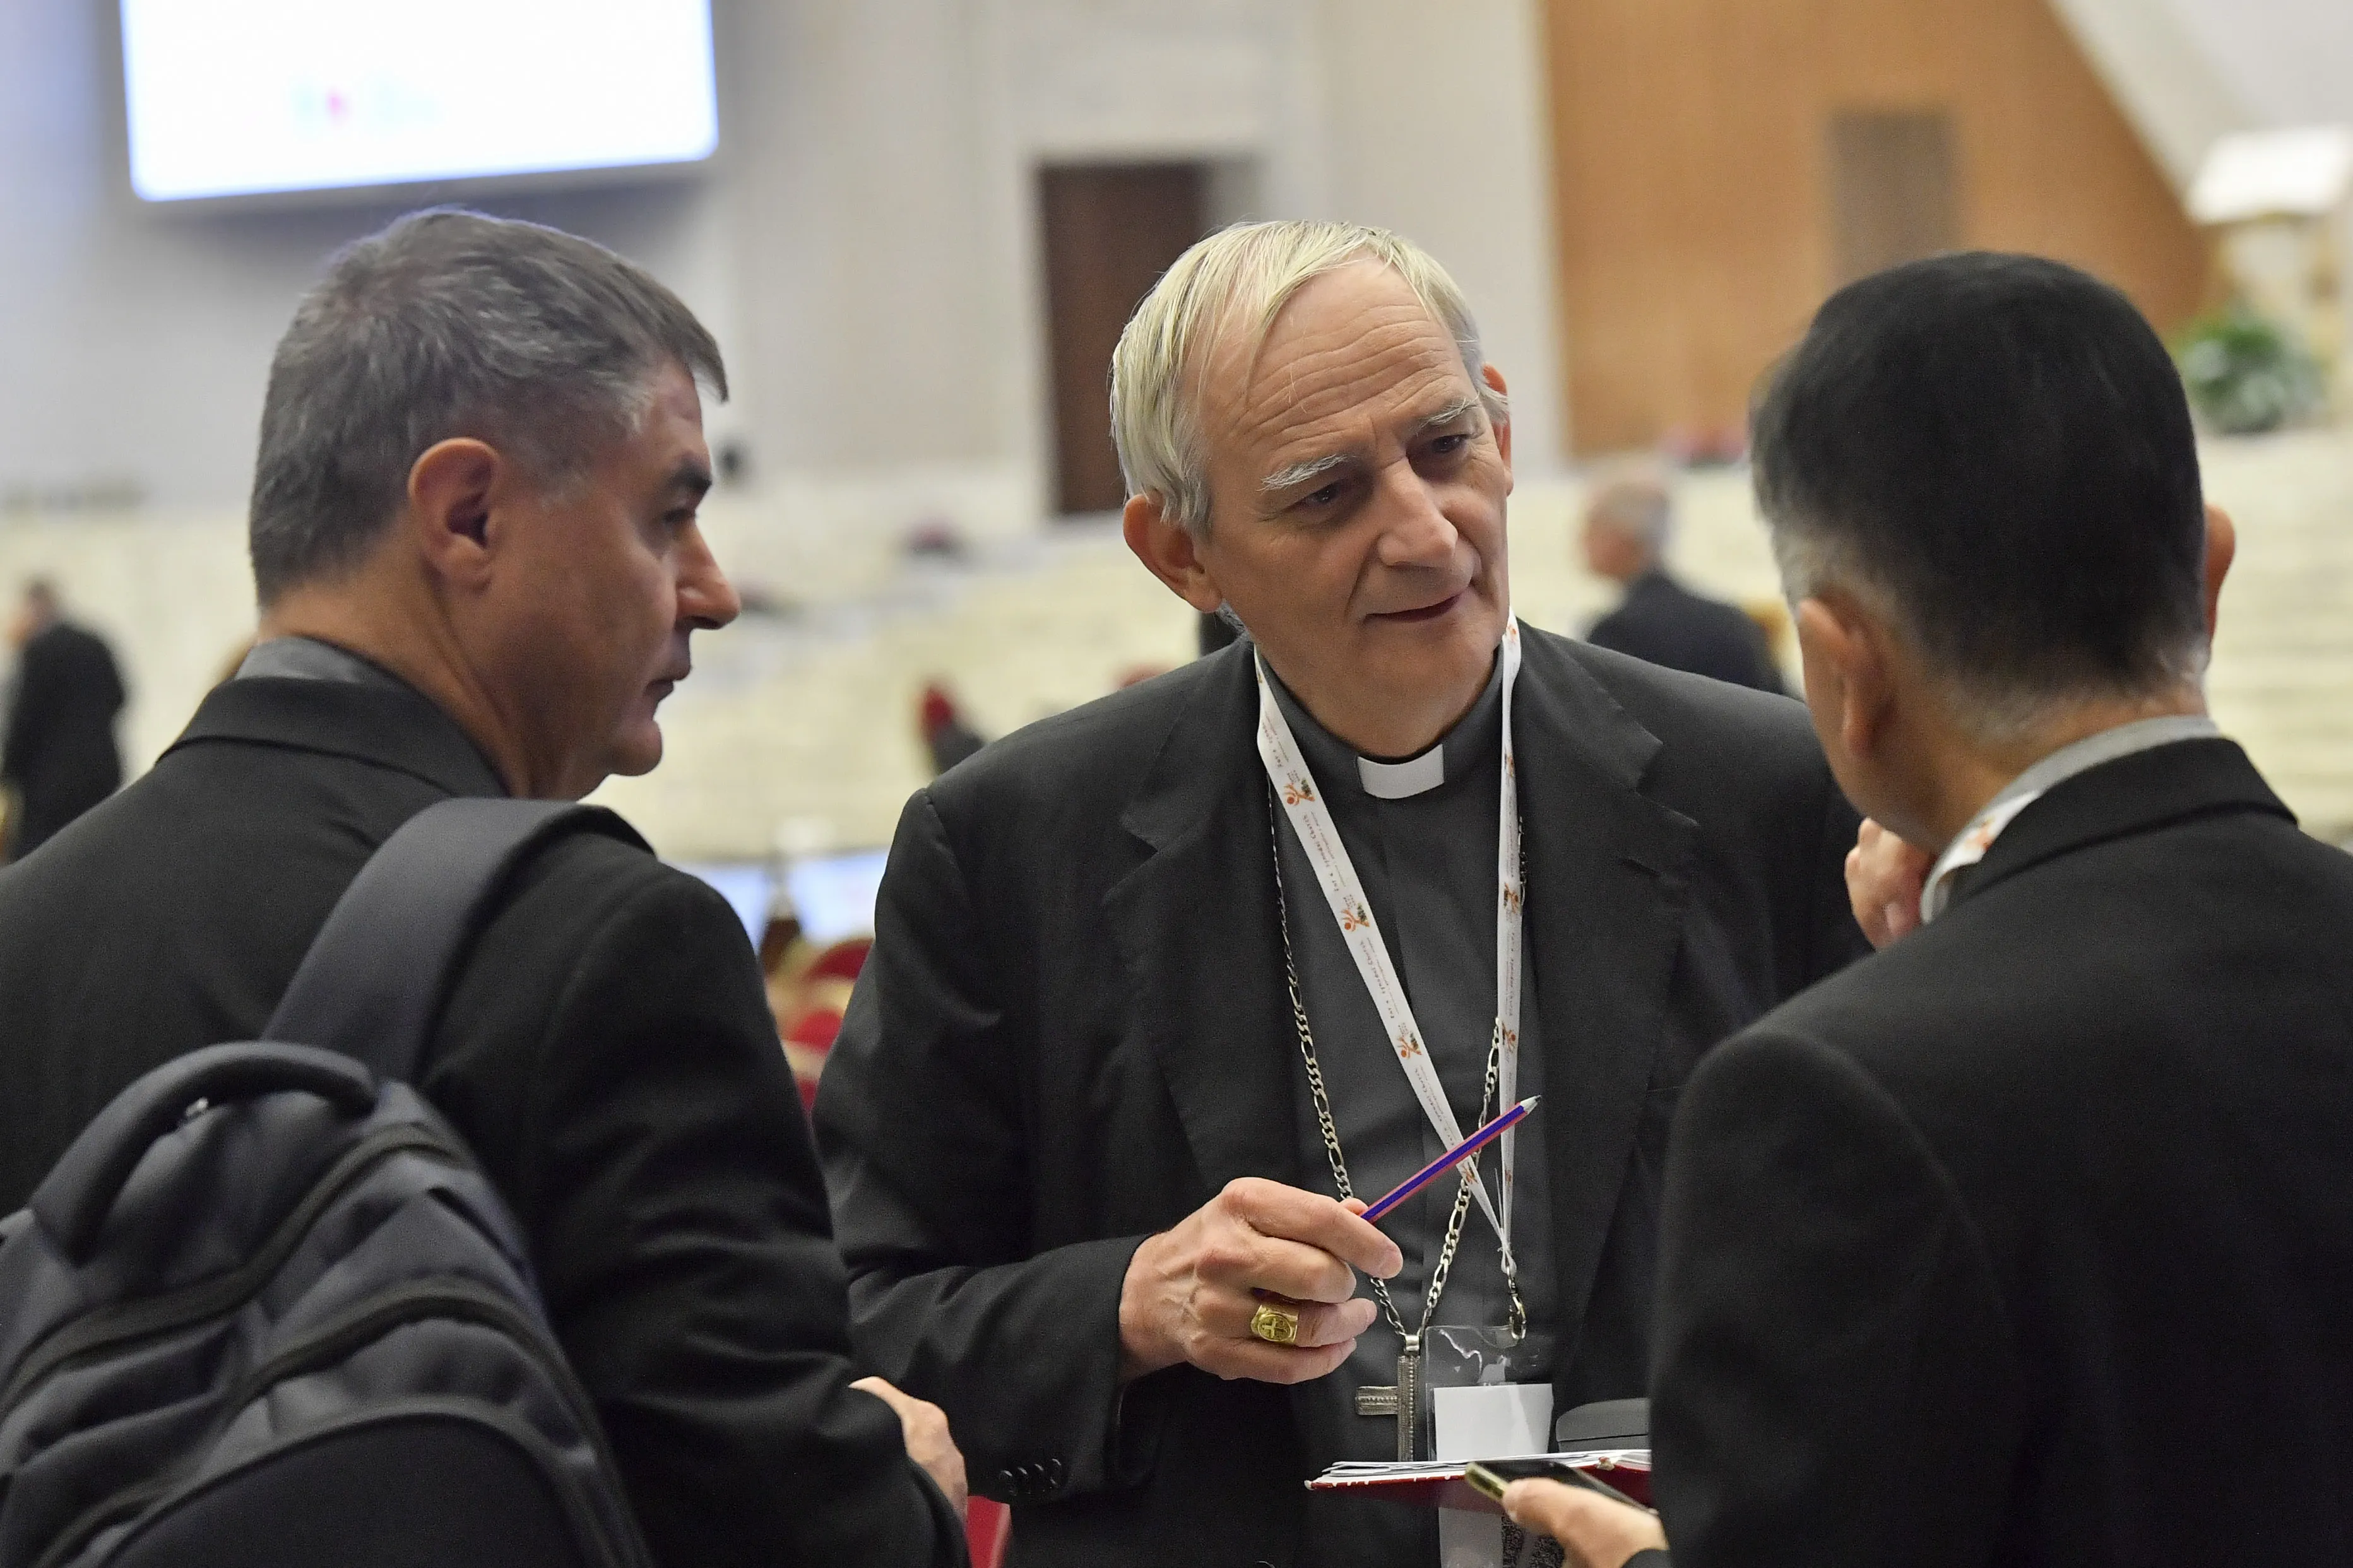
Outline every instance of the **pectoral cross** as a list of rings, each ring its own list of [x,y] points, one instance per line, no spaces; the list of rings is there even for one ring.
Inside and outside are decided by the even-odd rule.
[[[1356,1411],[1361,1416],[1393,1416],[1398,1424],[1398,1461],[1409,1462],[1416,1458],[1419,1411],[1422,1399],[1419,1335],[1406,1335],[1398,1363],[1398,1383],[1392,1386],[1363,1386],[1355,1393]]]

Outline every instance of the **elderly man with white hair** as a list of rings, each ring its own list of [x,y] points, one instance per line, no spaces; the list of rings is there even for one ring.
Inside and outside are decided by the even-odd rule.
[[[1112,395],[1134,552],[1190,606],[1233,616],[1248,635],[1188,668],[1020,731],[945,774],[908,804],[883,880],[875,948],[835,1048],[817,1111],[861,1353],[876,1371],[948,1410],[979,1491],[1015,1502],[1016,1560],[1033,1563],[1436,1564],[1434,1514],[1305,1489],[1326,1464],[1549,1434],[1555,1412],[1645,1391],[1660,1165],[1680,1085],[1714,1043],[1864,949],[1840,879],[1856,826],[1798,705],[1565,641],[1513,619],[1505,542],[1512,443],[1504,375],[1485,363],[1466,302],[1438,263],[1396,235],[1333,223],[1238,225],[1196,245],[1140,305],[1116,352]],[[1443,1181],[1373,1226],[1362,1208],[1465,1131],[1541,1090],[1538,1112],[1467,1181]]]

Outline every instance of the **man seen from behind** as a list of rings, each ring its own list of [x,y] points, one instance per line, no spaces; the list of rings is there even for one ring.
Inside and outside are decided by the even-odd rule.
[[[2056,262],[1978,253],[1919,262],[1852,284],[1827,302],[1755,413],[1757,489],[1794,606],[1816,731],[1853,803],[1933,861],[1915,931],[1766,1016],[1702,1064],[1683,1098],[1667,1171],[1652,1429],[1662,1521],[1550,1483],[1522,1483],[1505,1502],[1600,1568],[1671,1540],[1682,1568],[2345,1563],[2353,1556],[2353,858],[2308,837],[2206,710],[2201,680],[2234,532],[2202,504],[2198,455],[2181,384],[2161,342],[2120,293]]]
[[[121,785],[122,769],[114,727],[127,698],[112,652],[101,637],[64,616],[56,586],[44,578],[29,583],[9,634],[17,654],[4,740],[0,740],[0,779],[15,795],[0,860],[27,856]]]
[[[1651,477],[1628,477],[1606,483],[1588,506],[1579,542],[1585,563],[1593,574],[1620,584],[1625,595],[1617,607],[1596,622],[1588,635],[1592,643],[1657,664],[1776,693],[1785,691],[1759,626],[1740,608],[1696,595],[1667,570],[1665,552],[1673,523],[1673,500],[1665,484]]]

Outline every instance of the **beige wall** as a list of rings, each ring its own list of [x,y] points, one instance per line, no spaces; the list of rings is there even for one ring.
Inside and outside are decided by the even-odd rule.
[[[1435,13],[1425,0],[1321,0],[1317,13],[1326,74],[1324,94],[1330,133],[1330,210],[1335,215],[1398,229],[1436,250],[1472,302],[1490,357],[1508,377],[1514,409],[1515,461],[1538,473],[1557,464],[1567,445],[1567,416],[1563,398],[1542,0],[1452,0]]]
[[[1557,374],[1535,0],[1450,0],[1446,24],[1390,0],[714,0],[723,146],[708,170],[659,184],[470,200],[586,234],[638,259],[682,292],[719,335],[737,386],[733,405],[710,415],[714,433],[742,441],[761,489],[787,499],[804,486],[866,485],[887,528],[947,511],[976,532],[1038,529],[1050,447],[1034,172],[1041,160],[1214,159],[1220,216],[1364,216],[1404,228],[1459,270],[1530,416],[1525,458],[1541,465],[1556,451]],[[298,296],[332,248],[389,220],[398,207],[340,198],[229,212],[142,206],[125,179],[113,7],[100,0],[0,0],[0,500],[131,490],[163,507],[242,505],[269,353]]]

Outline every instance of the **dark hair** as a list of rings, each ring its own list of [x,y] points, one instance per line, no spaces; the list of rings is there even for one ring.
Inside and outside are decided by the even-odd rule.
[[[553,482],[576,474],[644,416],[654,374],[672,361],[725,397],[725,371],[716,342],[676,295],[638,268],[593,242],[540,226],[445,207],[411,215],[340,251],[301,305],[275,353],[265,402],[249,515],[249,547],[259,598],[266,606],[285,589],[354,565],[400,506],[414,460],[438,441],[468,435],[497,444]]]
[[[1933,668],[1977,699],[2021,720],[2052,699],[2088,691],[2142,692],[2196,677],[2203,654],[2203,516],[2198,457],[2182,384],[2159,339],[2123,294],[2068,266],[2027,256],[1966,252],[1908,264],[1864,279],[1834,293],[1762,391],[1751,416],[1756,490],[1793,595],[1810,592],[1818,576],[1846,576],[1883,594]]]

